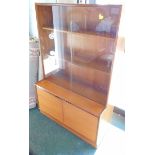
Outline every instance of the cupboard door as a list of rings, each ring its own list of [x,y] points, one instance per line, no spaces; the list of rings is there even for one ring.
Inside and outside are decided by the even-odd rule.
[[[61,122],[63,121],[62,105],[62,103],[61,99],[58,98],[42,90],[38,89],[37,90],[38,96],[39,106],[40,110],[50,115],[54,118]]]
[[[75,131],[83,136],[88,139],[94,142],[96,141],[97,126],[98,122],[98,118],[78,108],[77,108],[74,106],[65,102],[63,103],[64,117],[64,124],[71,128]]]

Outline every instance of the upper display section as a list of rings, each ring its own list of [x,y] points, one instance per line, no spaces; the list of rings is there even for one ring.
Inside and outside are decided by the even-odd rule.
[[[121,6],[119,5],[107,5],[103,6],[93,5],[68,5],[70,6],[64,5],[60,5],[56,4],[58,5],[47,6],[48,10],[52,13],[53,19],[50,19],[53,21],[48,20],[48,21],[44,23],[45,28],[54,28],[60,30],[75,32],[85,33],[92,34],[103,35],[111,37],[116,37],[117,31],[118,31],[119,19],[121,11]]]
[[[103,104],[107,104],[107,99],[110,83],[111,74],[113,61],[116,47],[117,36],[120,18],[121,10],[121,5],[95,5],[55,4],[40,4],[36,3],[36,8],[37,20],[40,42],[41,51],[43,63],[44,75],[48,80],[73,91],[79,94],[97,102]]]

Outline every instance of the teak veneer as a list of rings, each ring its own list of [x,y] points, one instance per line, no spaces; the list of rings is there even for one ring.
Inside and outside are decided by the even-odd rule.
[[[39,36],[43,73],[43,80],[36,82],[36,92],[38,100],[38,105],[41,113],[53,120],[94,147],[98,147],[102,140],[104,131],[103,118],[105,116],[109,119],[112,112],[112,108],[107,106],[112,70],[116,47],[118,43],[121,44],[122,39],[117,43],[117,34],[119,25],[121,10],[121,5],[101,5],[65,4],[43,3],[35,3],[38,32]],[[100,30],[97,29],[101,23]]]

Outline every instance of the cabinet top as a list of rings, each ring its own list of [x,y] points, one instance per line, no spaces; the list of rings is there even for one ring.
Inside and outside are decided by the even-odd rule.
[[[122,7],[122,5],[116,5],[108,4],[104,5],[96,4],[76,4],[72,3],[74,4],[68,3],[35,3],[35,5],[46,6],[68,6],[81,7],[103,7],[101,6],[105,7],[112,6],[110,7],[115,6]]]
[[[91,100],[90,100],[87,98],[77,94],[78,93],[74,93],[74,92],[57,85],[51,82],[46,79],[44,79],[36,83],[36,86],[43,90],[64,100],[65,101],[66,101],[77,107],[78,107],[83,110],[84,110],[93,115],[99,117],[103,111],[106,107],[106,105],[103,105]]]

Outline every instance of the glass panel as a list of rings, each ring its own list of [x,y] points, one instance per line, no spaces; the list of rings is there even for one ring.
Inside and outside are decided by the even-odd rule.
[[[110,5],[104,6],[89,6],[85,5],[81,6],[62,6],[56,5],[51,8],[53,22],[49,25],[45,25],[44,29],[48,38],[48,44],[45,53],[43,57],[45,74],[48,79],[53,82],[99,103],[104,104],[107,102],[107,99],[113,62],[115,51],[116,40],[121,8],[120,6],[114,6]]]

